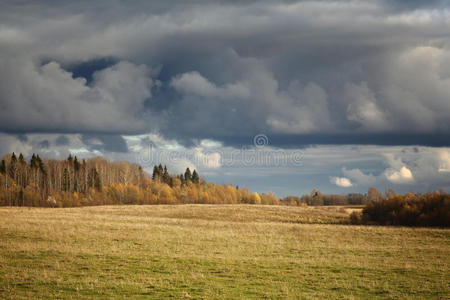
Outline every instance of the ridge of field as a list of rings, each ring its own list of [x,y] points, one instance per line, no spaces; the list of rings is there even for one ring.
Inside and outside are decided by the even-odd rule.
[[[61,209],[0,207],[0,298],[8,299],[51,298],[77,299],[108,298],[195,298],[214,299],[247,298],[289,298],[345,299],[366,298],[395,299],[400,298],[427,298],[444,299],[450,297],[450,229],[342,225],[355,207],[297,207],[242,205],[157,205],[153,206],[103,206]]]

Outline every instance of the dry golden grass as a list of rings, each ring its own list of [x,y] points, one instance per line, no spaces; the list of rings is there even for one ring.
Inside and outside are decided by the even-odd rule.
[[[237,205],[188,205],[162,206],[114,206],[56,209],[34,208],[0,208],[0,298],[24,299],[29,298],[170,298],[274,298],[383,298],[445,298],[450,296],[450,229],[404,228],[337,225],[348,217],[348,208],[336,207],[292,207]]]

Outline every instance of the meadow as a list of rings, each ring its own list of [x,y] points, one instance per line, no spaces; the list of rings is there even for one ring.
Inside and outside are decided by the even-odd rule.
[[[152,298],[239,299],[245,298],[262,299],[357,299],[361,298],[398,299],[450,299],[450,229],[367,226],[358,226],[344,224],[355,207],[302,207],[247,205],[132,205],[128,206],[104,206],[69,208],[44,208],[0,207],[0,299],[40,299],[47,298],[70,299]]]

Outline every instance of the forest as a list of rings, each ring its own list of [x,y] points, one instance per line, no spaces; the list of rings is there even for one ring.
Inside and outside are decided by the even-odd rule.
[[[214,204],[280,204],[279,200],[273,193],[267,194],[250,193],[246,188],[240,188],[229,185],[219,185],[212,183],[208,183],[200,177],[196,170],[191,171],[188,167],[184,174],[170,174],[166,167],[161,165],[154,167],[152,176],[146,173],[139,165],[127,162],[111,162],[99,157],[79,160],[76,156],[71,155],[65,160],[42,159],[39,155],[33,154],[29,162],[20,153],[18,157],[13,153],[2,158],[0,169],[0,205],[5,206],[75,207],[80,206],[123,204],[184,204],[191,203]]]

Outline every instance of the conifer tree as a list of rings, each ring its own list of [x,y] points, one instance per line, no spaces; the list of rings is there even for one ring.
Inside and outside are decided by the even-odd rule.
[[[189,168],[187,168],[185,172],[184,177],[185,182],[187,182],[191,180],[191,172]]]
[[[166,166],[164,166],[163,175],[162,174],[163,179],[163,182],[169,184],[170,179],[170,175],[169,174]]]
[[[36,169],[37,167],[37,166],[36,156],[33,152],[32,157],[30,161],[30,164],[32,169]]]
[[[63,190],[67,192],[69,191],[70,187],[70,179],[69,174],[67,168],[64,168],[63,175]]]
[[[153,168],[152,177],[153,180],[155,180],[157,176],[157,167],[156,164]]]
[[[36,158],[38,167],[41,173],[43,173],[43,175],[46,175],[46,171],[45,166],[42,160],[39,156],[38,154]]]
[[[194,170],[192,174],[192,177],[191,178],[193,183],[198,184],[199,182],[199,176],[196,170]]]
[[[21,186],[25,188],[27,184],[28,178],[28,174],[27,163],[22,153],[20,153],[18,160],[18,182]]]
[[[185,182],[183,174],[181,174],[177,177],[180,179],[181,185],[184,185]]]
[[[6,172],[6,163],[4,159],[2,159],[0,166],[0,172],[1,174],[5,174]]]
[[[26,162],[22,153],[20,153],[19,158],[19,163],[23,165],[24,164],[26,164]]]
[[[74,158],[74,171],[77,172],[78,172],[80,168],[80,164],[76,156]]]
[[[14,152],[13,151],[11,158],[11,160],[9,166],[9,175],[12,179],[16,180],[17,160],[17,158]]]

